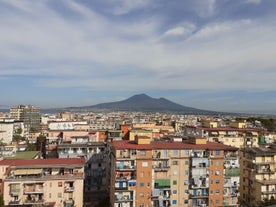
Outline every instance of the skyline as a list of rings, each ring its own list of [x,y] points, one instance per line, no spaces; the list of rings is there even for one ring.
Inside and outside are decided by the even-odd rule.
[[[44,108],[94,105],[100,103],[119,101],[136,94],[144,93],[155,98],[163,97],[185,106],[208,110],[235,112],[276,113],[276,60],[274,56],[276,52],[276,0],[245,0],[237,1],[223,0],[219,1],[213,0],[179,0],[175,1],[155,0],[117,0],[110,2],[105,0],[85,1],[59,1],[1,0],[0,5],[0,92],[1,96],[0,105],[9,106],[23,104],[31,104]]]

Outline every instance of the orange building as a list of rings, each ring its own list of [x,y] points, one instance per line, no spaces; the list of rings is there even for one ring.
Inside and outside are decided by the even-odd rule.
[[[225,177],[224,172],[224,153],[230,151],[237,152],[237,148],[213,142],[206,142],[206,139],[192,137],[188,140],[183,140],[179,142],[173,140],[161,140],[152,142],[150,138],[145,136],[140,137],[136,135],[135,140],[114,141],[111,143],[114,153],[114,157],[110,159],[115,170],[111,172],[111,181],[110,202],[112,207],[132,207],[136,206],[143,207],[151,206],[156,207],[162,206],[165,207],[172,206],[179,207],[202,206],[216,207],[224,205],[224,181]],[[237,206],[237,204],[232,204],[232,206]]]

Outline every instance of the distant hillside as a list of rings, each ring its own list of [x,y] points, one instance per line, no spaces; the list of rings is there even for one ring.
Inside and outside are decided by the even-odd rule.
[[[153,98],[145,94],[139,94],[131,97],[125,100],[114,102],[97,104],[97,105],[88,106],[80,107],[73,107],[67,108],[68,110],[75,111],[85,111],[102,110],[123,111],[133,111],[156,112],[174,112],[188,114],[218,114],[219,112],[210,111],[198,109],[181,105],[168,100],[164,98]]]

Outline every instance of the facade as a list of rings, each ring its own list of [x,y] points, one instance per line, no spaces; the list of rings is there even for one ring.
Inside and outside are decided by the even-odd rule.
[[[108,200],[108,196],[110,180],[110,168],[109,151],[110,153],[109,145],[103,142],[88,142],[88,136],[81,136],[79,137],[71,137],[71,141],[63,143],[63,142],[58,143],[57,148],[58,158],[74,158],[81,157],[85,158],[85,170],[84,189],[84,206],[97,205],[100,201],[104,200]]]
[[[187,126],[186,125],[184,134],[187,136],[198,136],[205,137],[208,141],[215,142],[219,142],[228,145],[240,148],[251,147],[258,147],[259,145],[259,140],[262,135],[262,130],[255,128],[236,128],[228,126],[226,127],[214,127],[192,126]]]
[[[83,207],[83,192],[82,192],[84,181],[84,168],[85,160],[80,158],[67,159],[39,159],[23,160],[19,159],[5,160],[0,161],[0,176],[2,188],[2,193],[5,205],[22,206],[40,206],[71,207]]]
[[[224,205],[226,200],[224,193],[224,183],[226,178],[225,173],[224,164],[226,152],[237,152],[237,148],[213,142],[206,142],[206,139],[192,137],[188,140],[182,140],[179,142],[172,140],[161,140],[153,142],[150,137],[143,136],[141,137],[136,136],[134,141],[114,141],[111,143],[113,150],[113,156],[111,160],[111,164],[115,170],[111,172],[111,179],[110,200],[111,206],[118,207],[133,207],[137,206],[142,207],[150,206],[157,207],[161,207],[176,206],[174,207],[207,206],[212,207]],[[237,199],[231,203],[227,202],[233,206],[237,206]]]
[[[275,168],[276,154],[276,147],[268,147],[266,148],[251,148],[241,149],[240,154],[240,163],[244,163],[241,165],[240,184],[240,198],[241,206],[259,207],[262,206],[262,202],[266,200],[271,200],[276,198],[276,172]]]
[[[10,144],[12,142],[14,129],[14,120],[10,119],[3,119],[1,120],[0,121],[0,141],[6,144]]]
[[[40,129],[41,116],[40,113],[40,108],[35,106],[29,105],[18,105],[20,106],[10,108],[10,117],[16,120],[23,121],[23,122],[25,126],[28,130],[33,129],[37,131],[41,130]]]

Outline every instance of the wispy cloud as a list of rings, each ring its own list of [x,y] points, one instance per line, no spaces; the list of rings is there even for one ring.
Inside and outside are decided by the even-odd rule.
[[[64,88],[79,87],[88,89],[95,88],[107,91],[111,88],[118,87],[136,91],[142,91],[148,89],[175,89],[179,90],[188,89],[247,89],[256,90],[260,89],[271,90],[276,89],[275,72],[276,62],[274,56],[276,52],[276,33],[275,14],[264,11],[253,17],[251,13],[247,15],[243,13],[242,17],[232,16],[239,13],[239,7],[235,5],[227,7],[231,2],[220,3],[214,0],[203,1],[193,0],[179,1],[177,6],[172,2],[143,0],[132,1],[118,0],[113,2],[105,1],[96,1],[85,4],[81,1],[51,1],[7,0],[0,2],[0,72],[1,80],[5,77],[36,76],[30,83],[37,87],[51,88]],[[256,7],[262,4],[262,9],[276,7],[271,0],[265,8],[265,1],[252,1]],[[175,11],[172,8],[184,8]],[[105,5],[104,9],[97,5]]]

